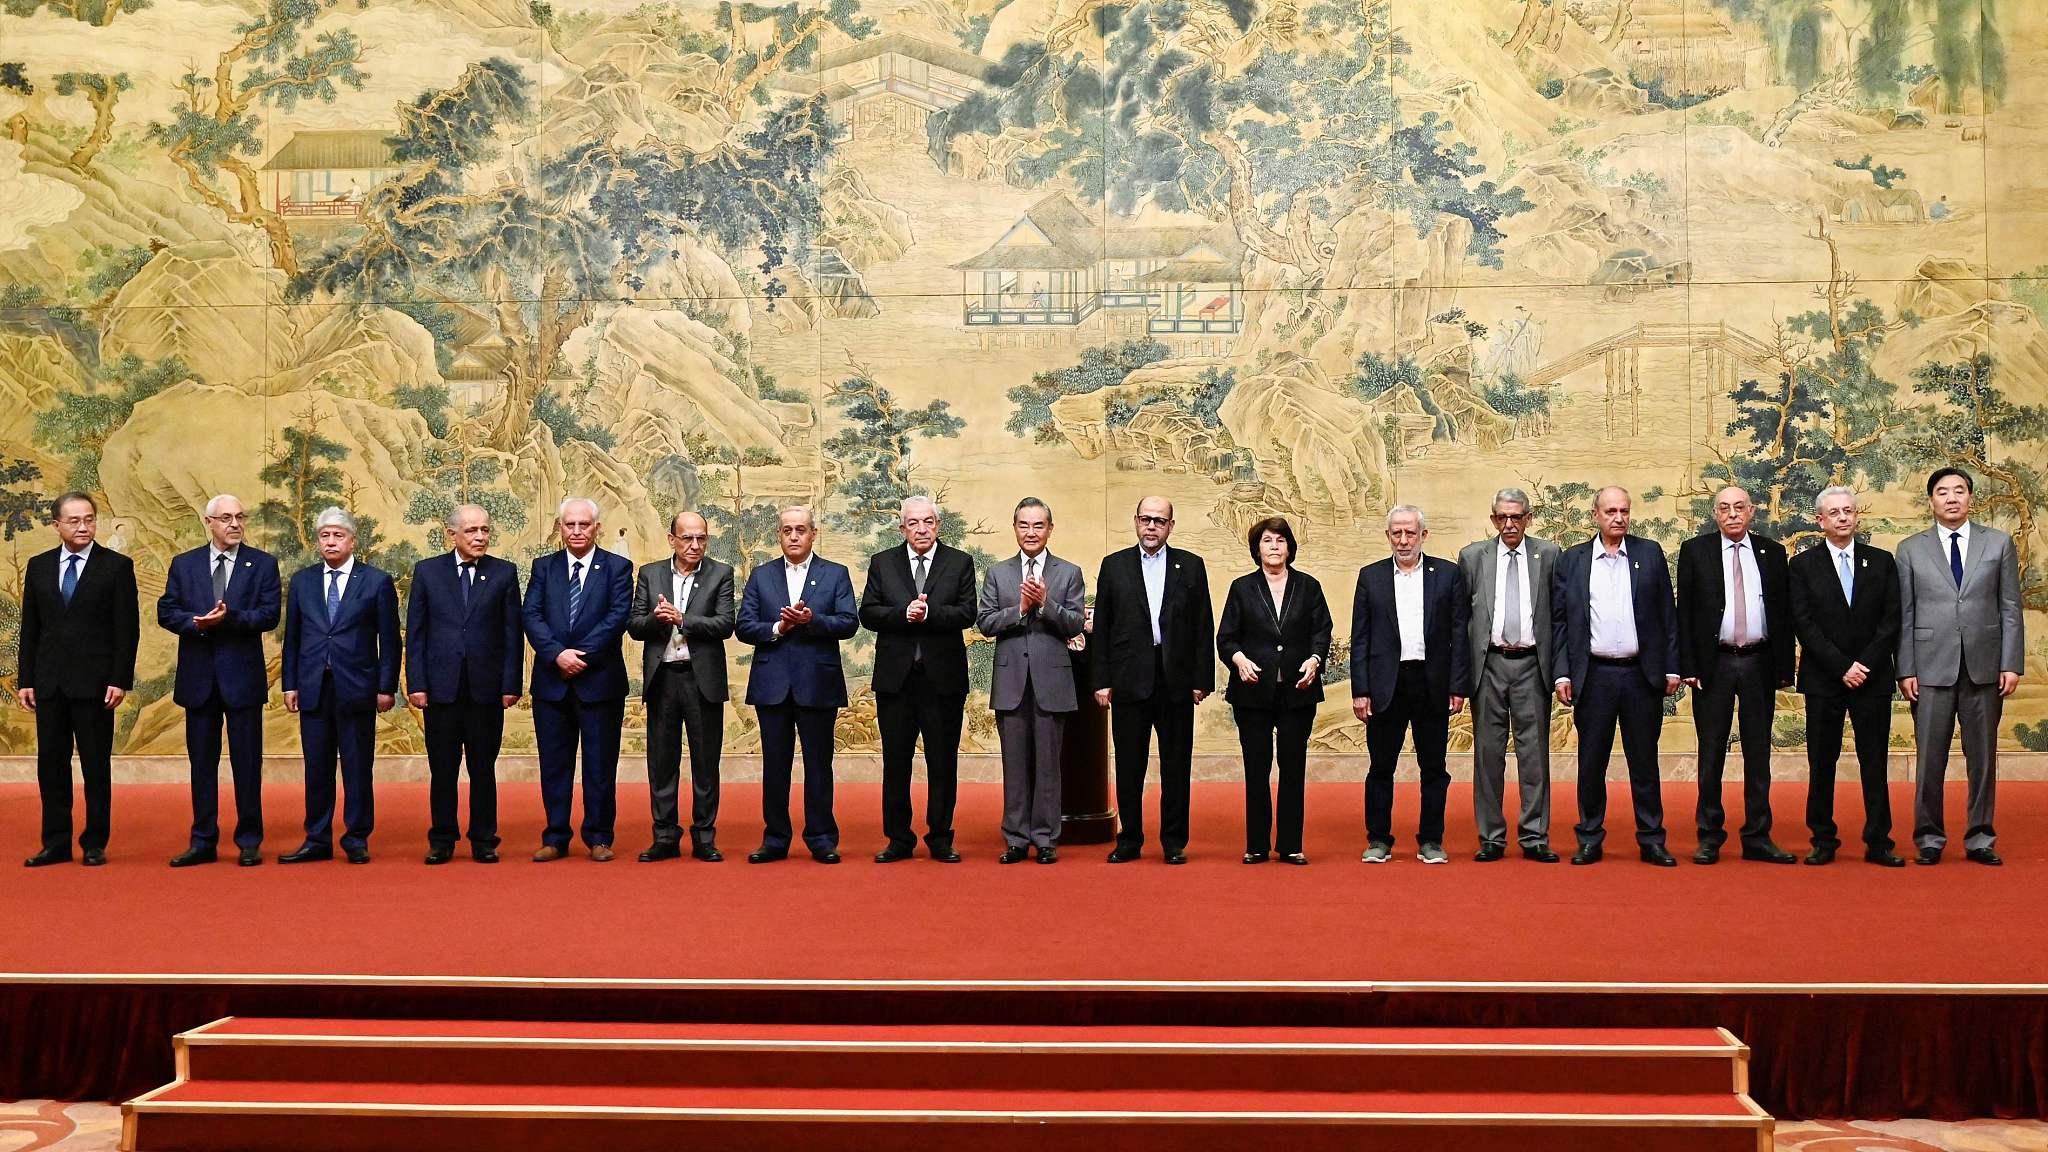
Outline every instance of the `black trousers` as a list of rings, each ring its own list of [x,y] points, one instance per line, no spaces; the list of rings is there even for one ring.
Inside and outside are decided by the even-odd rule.
[[[38,781],[42,812],[41,831],[42,849],[69,856],[72,826],[73,792],[71,765],[75,746],[85,798],[86,819],[78,841],[82,851],[104,851],[110,835],[111,779],[111,748],[114,732],[114,711],[105,707],[104,698],[77,698],[38,693],[35,719],[38,747]]]
[[[1157,734],[1160,768],[1159,837],[1162,850],[1169,854],[1183,852],[1189,839],[1191,767],[1195,704],[1191,693],[1168,690],[1160,647],[1153,648],[1155,690],[1147,700],[1127,701],[1112,697],[1111,724],[1119,823],[1116,844],[1120,851],[1137,852],[1144,843],[1144,795],[1152,737]]]
[[[1578,733],[1578,800],[1581,818],[1574,832],[1580,845],[1598,846],[1604,844],[1607,801],[1606,776],[1618,723],[1628,770],[1639,847],[1661,846],[1665,843],[1658,752],[1663,716],[1663,697],[1645,681],[1636,663],[1612,664],[1591,660],[1581,693],[1575,698],[1574,723]]]
[[[1806,816],[1814,847],[1838,848],[1840,844],[1834,813],[1836,772],[1841,751],[1845,717],[1852,725],[1865,814],[1862,837],[1868,851],[1890,851],[1895,843],[1890,835],[1892,822],[1888,780],[1888,749],[1892,723],[1891,686],[1887,681],[1879,691],[1806,696],[1806,734],[1810,777]]]
[[[788,804],[797,742],[801,740],[804,764],[803,812],[804,816],[803,840],[813,852],[835,850],[840,833],[833,815],[833,787],[832,766],[837,708],[808,708],[788,701],[756,707],[760,727],[763,765],[762,796],[764,831],[761,848],[770,852],[786,852],[794,836]]]
[[[1246,852],[1265,853],[1269,847],[1283,855],[1301,852],[1305,806],[1305,777],[1308,741],[1316,714],[1314,707],[1280,709],[1238,706],[1233,708],[1245,769]],[[1276,754],[1279,769],[1277,826],[1269,783]]]
[[[206,703],[186,710],[185,722],[193,816],[189,847],[214,848],[219,840],[219,792],[218,771],[225,727],[236,809],[233,842],[240,848],[257,848],[263,840],[262,786],[263,724],[261,705],[232,709],[226,707],[216,692]]]
[[[891,847],[907,852],[916,844],[910,791],[917,743],[922,736],[927,777],[926,845],[934,851],[951,847],[954,838],[953,817],[957,793],[958,748],[964,718],[965,696],[938,692],[930,686],[923,664],[917,663],[898,692],[875,693],[883,763],[882,798],[883,828]]]
[[[459,780],[466,761],[469,779],[469,838],[472,852],[494,850],[498,845],[495,765],[502,743],[505,713],[501,698],[482,701],[462,699],[446,704],[430,704],[424,711],[424,735],[430,774],[430,847],[449,849],[461,835],[458,810]]]
[[[1768,843],[1773,821],[1770,801],[1772,729],[1776,701],[1772,658],[1767,648],[1741,654],[1717,650],[1714,676],[1693,700],[1693,717],[1699,745],[1697,826],[1699,845],[1718,847],[1727,840],[1722,784],[1731,727],[1738,706],[1743,769],[1744,821],[1739,834],[1744,847]]]
[[[1403,661],[1399,666],[1394,697],[1388,707],[1376,707],[1367,721],[1368,767],[1365,790],[1366,829],[1369,843],[1390,846],[1396,841],[1391,831],[1395,774],[1403,741],[1412,730],[1421,783],[1421,805],[1417,836],[1418,844],[1442,844],[1445,808],[1450,777],[1446,766],[1449,723],[1449,698],[1434,698],[1429,690],[1426,661]]]
[[[647,694],[647,729],[646,748],[654,842],[679,845],[681,837],[679,798],[683,746],[687,742],[692,790],[690,834],[692,844],[699,848],[715,847],[715,825],[720,801],[720,752],[723,733],[723,703],[704,699],[689,661],[662,663]]]
[[[321,847],[332,847],[336,796],[336,761],[344,790],[344,832],[340,839],[343,847],[366,847],[374,826],[373,776],[377,714],[374,710],[344,711],[338,709],[331,691],[318,707],[299,712],[305,773],[306,843]]]

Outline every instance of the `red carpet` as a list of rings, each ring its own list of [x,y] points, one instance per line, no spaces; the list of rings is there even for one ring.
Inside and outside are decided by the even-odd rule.
[[[801,856],[763,867],[742,860],[758,838],[757,789],[726,789],[719,863],[634,861],[647,839],[644,787],[621,789],[620,860],[600,866],[581,855],[543,866],[524,859],[539,842],[538,797],[530,785],[505,789],[504,864],[425,867],[425,785],[380,787],[372,864],[276,865],[275,855],[297,846],[300,801],[292,790],[270,788],[265,866],[164,867],[186,841],[187,795],[177,785],[120,788],[108,867],[6,868],[0,915],[20,930],[0,936],[0,972],[445,975],[654,979],[1169,980],[2031,983],[2048,979],[2048,918],[2039,914],[2048,866],[2048,783],[2007,783],[2001,790],[2002,870],[1965,863],[1956,849],[1940,867],[1887,870],[1863,863],[1853,837],[1861,806],[1846,786],[1839,805],[1852,845],[1827,869],[1744,862],[1663,870],[1638,863],[1625,829],[1599,866],[1540,865],[1519,858],[1475,864],[1468,791],[1452,791],[1449,866],[1426,867],[1413,860],[1414,785],[1397,797],[1398,857],[1392,865],[1364,866],[1360,787],[1312,785],[1306,867],[1241,865],[1241,793],[1231,785],[1198,785],[1189,866],[1164,867],[1153,844],[1142,863],[1109,867],[1100,846],[1070,846],[1056,866],[999,866],[999,793],[994,785],[963,786],[957,823],[964,864],[943,867],[925,858],[879,867],[878,792],[873,784],[839,789],[844,865],[826,868]],[[37,808],[32,785],[0,788],[0,844],[34,850]],[[1803,786],[1778,788],[1779,842],[1803,850]],[[1666,788],[1676,855],[1690,853],[1691,786]],[[1569,817],[1559,811],[1555,844],[1570,852]],[[1615,785],[1612,810],[1626,829],[1626,791]],[[1903,784],[1894,806],[1911,812]]]

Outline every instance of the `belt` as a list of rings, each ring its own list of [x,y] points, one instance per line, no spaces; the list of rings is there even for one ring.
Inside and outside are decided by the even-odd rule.
[[[1640,661],[1639,656],[1617,657],[1606,657],[1593,654],[1590,658],[1591,664],[1621,667],[1631,667],[1639,665]]]
[[[1725,643],[1717,644],[1719,652],[1735,655],[1748,655],[1761,651],[1768,646],[1768,640],[1760,640],[1747,645],[1739,646]]]
[[[1536,652],[1535,646],[1508,647],[1490,644],[1487,649],[1488,654],[1496,654],[1508,659],[1520,659],[1534,656]]]

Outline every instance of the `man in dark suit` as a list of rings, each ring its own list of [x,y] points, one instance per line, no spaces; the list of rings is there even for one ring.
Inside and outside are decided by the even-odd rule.
[[[1744,822],[1740,832],[1743,860],[1793,864],[1796,858],[1771,841],[1770,766],[1776,689],[1792,686],[1795,660],[1785,549],[1778,541],[1750,532],[1755,506],[1745,488],[1727,485],[1714,495],[1713,515],[1719,531],[1690,539],[1679,548],[1677,597],[1679,665],[1682,681],[1694,689],[1693,715],[1698,741],[1698,844],[1693,863],[1714,865],[1726,840],[1722,782],[1731,725],[1739,701],[1744,780]]]
[[[876,863],[891,863],[911,857],[916,843],[910,790],[915,750],[922,735],[927,776],[927,849],[936,861],[957,863],[952,815],[956,799],[958,750],[969,682],[963,629],[975,623],[977,607],[973,560],[964,552],[938,541],[940,511],[931,499],[919,496],[902,501],[898,521],[906,544],[872,556],[860,603],[860,623],[877,634],[871,683],[875,693],[883,759],[883,827],[889,843],[875,856]]]
[[[596,546],[602,522],[595,501],[572,496],[558,507],[557,528],[563,548],[533,560],[523,605],[525,632],[534,650],[531,690],[543,802],[547,821],[542,845],[531,857],[537,862],[553,861],[567,854],[579,741],[582,750],[583,816],[580,833],[593,861],[613,860],[616,774],[628,681],[621,645],[631,606],[631,561]]]
[[[428,865],[447,864],[460,833],[457,801],[459,778],[466,758],[469,773],[470,843],[472,858],[481,864],[498,862],[496,761],[502,742],[505,714],[520,697],[524,652],[516,566],[488,553],[493,531],[488,512],[479,505],[463,504],[452,509],[444,522],[450,552],[420,561],[414,568],[409,596],[406,634],[408,703],[421,710],[431,780]]]
[[[1397,505],[1386,514],[1385,533],[1393,554],[1389,558],[1361,568],[1355,590],[1352,616],[1350,664],[1353,713],[1367,724],[1369,764],[1366,782],[1367,847],[1361,859],[1372,864],[1391,860],[1393,785],[1402,743],[1412,729],[1422,792],[1417,857],[1425,864],[1442,864],[1449,859],[1442,846],[1446,797],[1450,778],[1446,765],[1450,715],[1460,712],[1471,691],[1471,656],[1468,646],[1469,596],[1462,571],[1456,564],[1431,558],[1422,551],[1428,534],[1423,513],[1411,505]]]
[[[345,793],[342,847],[350,864],[368,863],[367,841],[374,827],[373,773],[377,716],[395,704],[401,665],[399,606],[395,585],[387,573],[356,560],[357,534],[354,518],[338,507],[328,507],[315,518],[319,561],[296,572],[289,585],[284,628],[281,681],[287,710],[299,715],[305,773],[306,839],[298,849],[279,858],[285,864],[332,859],[337,757]]]
[[[172,868],[210,863],[218,859],[218,770],[225,724],[237,812],[234,840],[242,867],[261,864],[263,707],[267,703],[268,679],[262,634],[279,625],[282,587],[276,558],[244,542],[246,514],[237,497],[223,494],[209,500],[203,515],[210,543],[174,557],[157,608],[159,626],[179,636],[173,701],[185,710],[193,821],[188,848],[170,861]]]
[[[132,687],[139,636],[138,591],[132,560],[95,543],[98,507],[89,495],[75,491],[58,496],[50,508],[60,546],[32,557],[24,571],[18,649],[18,702],[36,717],[38,784],[42,811],[40,851],[24,861],[29,868],[70,861],[72,799],[71,762],[75,745],[86,799],[86,821],[78,840],[86,866],[104,865],[110,827],[111,761],[115,711]]]
[[[1144,842],[1143,799],[1152,734],[1157,733],[1160,764],[1160,841],[1166,864],[1186,863],[1195,707],[1215,689],[1214,621],[1203,558],[1167,544],[1174,524],[1172,502],[1153,495],[1140,501],[1134,516],[1138,544],[1105,557],[1099,569],[1093,639],[1099,650],[1093,662],[1097,704],[1110,709],[1120,823],[1111,864],[1137,860]]]
[[[1891,868],[1905,864],[1893,851],[1887,771],[1896,649],[1901,619],[1897,570],[1892,555],[1857,540],[1860,514],[1854,490],[1833,486],[1820,493],[1816,510],[1826,543],[1795,555],[1789,563],[1790,610],[1801,647],[1797,686],[1805,698],[1806,736],[1810,775],[1806,818],[1813,842],[1806,864],[1824,865],[1832,861],[1840,845],[1834,814],[1835,782],[1845,718],[1852,724],[1865,813],[1863,833],[1866,860]]]
[[[744,591],[737,624],[738,638],[756,647],[745,701],[756,708],[761,738],[764,833],[760,847],[748,856],[750,864],[784,860],[793,837],[789,811],[789,788],[797,740],[801,738],[804,760],[804,841],[818,863],[838,864],[838,827],[833,815],[832,765],[836,714],[848,702],[838,643],[858,632],[859,616],[847,568],[813,554],[818,532],[811,509],[797,505],[781,512],[777,530],[783,558],[753,569]]]
[[[1573,708],[1578,736],[1578,847],[1570,861],[1577,866],[1601,860],[1605,835],[1606,772],[1618,723],[1628,768],[1641,859],[1667,868],[1677,864],[1665,846],[1658,751],[1665,697],[1676,695],[1680,684],[1671,577],[1660,545],[1629,533],[1632,499],[1625,489],[1610,485],[1595,494],[1596,537],[1564,552],[1552,583],[1553,652],[1561,659],[1554,685],[1558,701]]]
[[[724,726],[723,708],[729,696],[724,640],[735,631],[734,574],[731,566],[706,556],[708,525],[696,512],[681,512],[672,517],[668,537],[673,556],[640,567],[635,586],[627,632],[643,643],[643,699],[646,710],[646,749],[654,843],[638,857],[643,863],[681,857],[679,799],[682,750],[687,738],[693,798],[690,831],[693,858],[713,862],[723,860],[714,835],[720,795],[720,753]]]

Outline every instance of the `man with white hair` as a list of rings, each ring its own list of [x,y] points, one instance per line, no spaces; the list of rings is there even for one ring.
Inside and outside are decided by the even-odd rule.
[[[531,696],[546,823],[542,845],[531,857],[537,862],[553,861],[568,853],[579,741],[582,749],[584,815],[579,831],[593,861],[612,861],[616,807],[615,786],[625,702],[629,686],[621,645],[631,608],[633,573],[631,561],[597,547],[601,524],[598,506],[589,498],[571,497],[559,505],[556,525],[563,548],[534,559],[523,604],[525,632],[534,651]]]
[[[173,699],[185,712],[193,819],[188,848],[170,861],[172,868],[211,863],[217,859],[219,794],[218,769],[225,725],[237,812],[233,837],[242,867],[260,865],[263,824],[261,801],[263,734],[262,710],[267,702],[268,680],[262,634],[278,626],[281,608],[281,583],[277,559],[245,541],[246,512],[238,498],[223,493],[210,499],[202,515],[209,542],[173,558],[157,608],[159,626],[179,636]]]
[[[284,864],[333,859],[336,758],[346,796],[341,846],[350,864],[366,864],[370,858],[367,845],[374,823],[373,773],[377,716],[395,705],[401,666],[399,607],[395,584],[387,573],[356,560],[357,527],[349,512],[330,506],[317,515],[314,526],[319,560],[294,574],[287,593],[281,680],[287,710],[299,716],[305,771],[305,842],[279,859]]]
[[[1442,846],[1449,775],[1446,765],[1450,716],[1460,711],[1471,692],[1471,658],[1467,635],[1470,606],[1464,575],[1457,564],[1427,556],[1422,549],[1428,533],[1421,509],[1398,504],[1386,514],[1385,533],[1393,555],[1360,569],[1353,602],[1350,664],[1353,714],[1366,723],[1369,760],[1365,792],[1367,845],[1361,860],[1381,864],[1393,859],[1392,813],[1394,776],[1403,743],[1411,730],[1421,777],[1421,807],[1416,858],[1428,865],[1449,860]]]
[[[957,756],[969,683],[963,631],[977,618],[973,558],[939,541],[940,510],[929,497],[913,496],[901,502],[898,523],[905,543],[872,556],[860,602],[860,623],[877,634],[871,683],[875,693],[883,759],[883,828],[889,842],[874,858],[880,864],[911,857],[916,844],[910,791],[914,754],[921,734],[927,773],[927,849],[935,860],[958,863],[952,820],[957,790]]]

